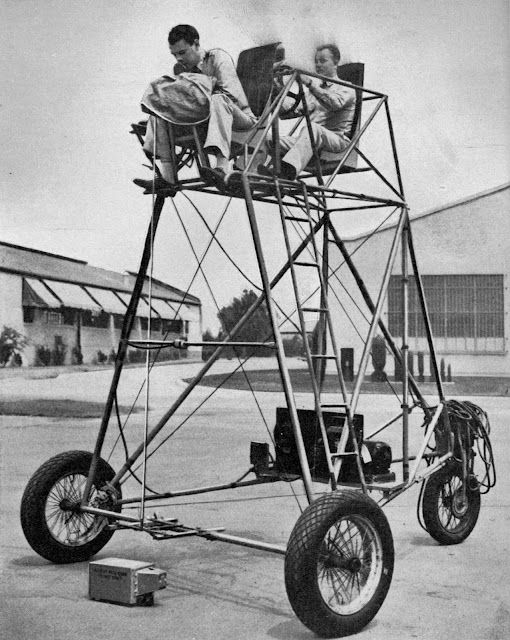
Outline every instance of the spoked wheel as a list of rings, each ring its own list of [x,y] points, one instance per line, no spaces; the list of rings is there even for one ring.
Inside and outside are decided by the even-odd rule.
[[[31,478],[24,492],[21,504],[21,525],[28,543],[38,554],[52,562],[61,564],[84,561],[98,552],[109,540],[114,532],[108,528],[108,518],[81,512],[79,508],[84,492],[92,457],[91,453],[83,451],[68,451],[55,456],[42,465]],[[120,496],[120,488],[115,496],[102,490],[106,482],[112,480],[115,474],[109,464],[103,460],[99,459],[89,505],[119,512],[121,507],[115,503]]]
[[[425,526],[430,535],[440,544],[449,545],[461,543],[469,536],[476,524],[479,515],[481,500],[479,488],[474,480],[472,484],[468,482],[464,490],[464,484],[461,463],[447,464],[429,477],[424,488],[422,503],[422,513]]]
[[[394,563],[393,539],[387,519],[379,506],[369,496],[351,490],[322,495],[302,513],[291,534],[285,558],[285,580],[287,593],[292,607],[298,618],[311,630],[322,637],[338,637],[357,633],[370,622],[381,606],[390,587]]]

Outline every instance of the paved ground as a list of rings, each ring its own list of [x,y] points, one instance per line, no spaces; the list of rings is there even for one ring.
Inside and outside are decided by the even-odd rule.
[[[93,449],[99,420],[85,420],[5,417],[1,419],[1,554],[0,607],[2,639],[85,640],[95,638],[141,640],[165,637],[183,640],[258,639],[297,640],[315,637],[293,616],[283,586],[283,558],[240,547],[194,539],[158,543],[145,534],[118,531],[95,559],[113,557],[152,561],[168,571],[169,586],[157,594],[154,608],[126,608],[88,600],[87,563],[62,566],[51,565],[35,554],[25,541],[19,523],[19,505],[24,486],[35,469],[51,455],[69,449]],[[477,398],[477,402],[490,413],[499,474],[496,488],[482,499],[482,511],[476,529],[463,545],[441,548],[419,527],[416,516],[417,490],[411,490],[385,508],[393,533],[396,552],[395,572],[388,597],[375,620],[356,637],[361,639],[386,640],[426,639],[499,640],[510,637],[510,562],[509,558],[510,484],[507,457],[510,453],[510,398]],[[249,392],[227,390],[218,392],[172,439],[172,449],[164,446],[149,467],[149,484],[160,490],[234,479],[248,467],[249,440],[269,440]],[[177,500],[173,507],[157,508],[162,515],[176,515],[183,523],[226,527],[228,532],[285,544],[300,511],[289,485],[277,485]],[[100,402],[105,399],[112,370],[62,374],[49,379],[4,378],[0,383],[3,397],[83,399]],[[150,387],[151,425],[184,387],[181,378],[192,376],[198,365],[184,364],[155,368]],[[392,397],[371,395],[361,405],[369,426],[381,423],[388,413]],[[272,429],[275,407],[283,402],[279,394],[267,393],[260,395],[260,409]],[[129,369],[123,379],[120,404],[140,385],[144,369]],[[134,433],[128,440],[139,442],[144,420],[138,413],[130,421]],[[198,388],[192,404],[206,397],[212,389]],[[111,462],[118,469],[123,452],[115,450]],[[113,428],[106,447],[109,451],[116,435]],[[185,412],[181,411],[174,426],[178,426]]]

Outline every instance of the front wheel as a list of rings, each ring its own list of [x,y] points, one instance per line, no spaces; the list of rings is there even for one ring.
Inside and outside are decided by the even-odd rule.
[[[358,632],[369,623],[381,607],[391,584],[394,562],[393,538],[387,519],[379,506],[369,497],[351,489],[322,495],[302,513],[291,534],[285,558],[285,584],[290,603],[297,616],[310,630],[323,637],[336,637],[350,635]]]
[[[448,463],[430,476],[427,480],[423,491],[422,508],[423,521],[428,532],[436,541],[443,545],[459,544],[467,538],[475,527],[479,515],[481,502],[480,491],[474,479],[472,483],[464,483],[461,463],[456,462],[452,464]]]
[[[55,456],[42,465],[31,478],[25,489],[21,504],[21,525],[26,538],[31,547],[40,555],[51,562],[61,564],[85,561],[98,552],[109,540],[113,534],[113,530],[108,528],[108,519],[102,516],[81,512],[79,508],[84,492],[92,457],[91,452],[81,451],[68,451]],[[120,489],[107,492],[103,491],[105,484],[113,479],[115,473],[109,464],[100,458],[98,463],[90,498],[89,504],[112,511],[120,511],[120,505],[116,504],[117,499],[121,497]]]

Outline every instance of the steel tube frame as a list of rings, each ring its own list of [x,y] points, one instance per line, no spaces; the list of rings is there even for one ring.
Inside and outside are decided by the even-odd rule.
[[[134,463],[162,429],[220,356],[223,349],[233,343],[233,339],[261,305],[266,302],[274,336],[274,343],[234,343],[234,346],[266,346],[276,350],[280,374],[296,442],[306,496],[310,503],[314,498],[312,479],[299,422],[296,404],[287,366],[274,303],[271,291],[318,232],[323,229],[323,276],[328,283],[328,245],[330,232],[346,261],[373,316],[370,325],[350,403],[346,403],[349,425],[353,421],[375,331],[380,326],[391,349],[404,368],[402,413],[370,436],[374,435],[403,417],[403,451],[404,483],[397,491],[390,491],[385,503],[398,495],[412,484],[428,476],[451,456],[451,451],[441,457],[418,479],[417,472],[442,410],[442,404],[437,408],[431,421],[427,423],[427,430],[412,472],[409,477],[408,424],[408,386],[413,388],[428,419],[431,411],[408,370],[408,277],[407,250],[417,280],[419,297],[424,316],[427,335],[441,402],[444,398],[422,283],[418,271],[396,149],[387,96],[358,87],[379,101],[369,118],[350,143],[351,152],[384,103],[386,110],[392,148],[400,193],[374,168],[377,174],[396,195],[402,198],[402,202],[331,189],[330,185],[343,165],[342,161],[325,185],[319,164],[318,185],[310,188],[310,192],[317,200],[317,210],[323,214],[289,259],[272,280],[268,276],[249,179],[249,171],[271,127],[277,126],[277,118],[293,82],[297,80],[301,97],[303,93],[301,74],[323,79],[317,74],[298,70],[293,71],[289,80],[272,104],[266,116],[267,122],[261,139],[242,173],[244,197],[263,288],[263,292],[222,342],[206,343],[201,342],[187,343],[187,346],[217,346],[213,354],[161,419],[146,435],[142,443],[110,482],[117,485]],[[342,197],[402,208],[376,305],[371,299],[341,240],[331,222],[326,199]],[[114,374],[93,455],[81,507],[83,512],[99,515],[139,525],[143,530],[143,519],[92,507],[87,505],[114,403],[121,373],[128,346],[176,346],[163,341],[129,340],[151,256],[153,240],[166,196],[158,195],[155,200],[152,216],[136,281],[124,321]],[[402,270],[404,329],[402,352],[398,349],[382,320],[382,309],[400,241],[402,245]],[[278,481],[279,477],[251,480],[165,493],[141,498],[152,501]],[[190,534],[280,553],[286,553],[281,547],[216,532],[198,529]],[[141,502],[138,498],[120,500],[120,505]],[[305,103],[305,117],[310,131],[310,120]],[[309,211],[308,193],[305,188],[305,205]],[[320,350],[323,356],[326,346],[323,339]],[[357,87],[343,81],[336,81],[340,84]],[[321,296],[327,296],[327,291],[321,291]],[[380,488],[386,496],[389,490]],[[248,142],[255,136],[255,132],[249,137]],[[363,479],[360,487],[365,490]],[[245,156],[248,147],[245,142]],[[378,488],[370,485],[370,490]]]
[[[300,426],[297,410],[289,373],[286,364],[283,344],[278,325],[278,321],[271,295],[271,287],[268,276],[252,198],[249,183],[247,176],[243,175],[242,177],[246,206],[255,247],[256,255],[263,284],[264,292],[277,349],[276,350],[281,379],[292,425],[301,468],[304,487],[309,503],[313,501],[314,497],[312,479]],[[292,258],[287,263],[290,267],[292,263]],[[310,235],[314,234],[313,230]]]
[[[362,354],[358,372],[351,398],[351,410],[354,415],[356,409],[361,387],[366,371],[373,338],[377,327],[381,318],[382,310],[388,287],[391,273],[397,254],[398,245],[401,239],[401,233],[407,217],[407,210],[402,208],[400,218],[394,236],[392,245],[383,278],[372,320]]]
[[[330,229],[335,243],[339,249],[343,258],[355,280],[366,305],[373,315],[375,312],[375,305],[345,245],[332,224],[330,224]],[[383,333],[384,337],[392,352],[399,362],[402,363],[402,355],[394,340],[381,317],[379,321],[379,327]],[[414,394],[420,399],[420,405],[428,415],[428,405],[417,384],[411,374],[409,374],[409,382]]]
[[[264,291],[227,336],[221,346],[218,347],[201,369],[160,420],[147,435],[147,445],[151,443],[172,416],[199,383],[221,354],[223,350],[233,338],[242,328],[267,297]],[[116,485],[124,475],[130,469],[132,465],[143,452],[143,445],[142,443],[128,459],[112,480],[111,484]],[[269,287],[272,288],[281,280],[289,268],[289,260],[269,283]],[[297,258],[309,243],[309,233],[296,249],[293,255],[293,259]],[[324,224],[325,220],[319,220],[313,229],[313,233],[317,233]],[[104,440],[105,433],[102,433],[101,446]],[[118,384],[118,378],[115,381],[115,390]],[[96,447],[100,455],[101,448]],[[89,480],[92,484],[92,480],[89,472]],[[111,407],[108,416],[108,420],[111,413]],[[84,500],[82,504],[86,504]]]
[[[274,483],[282,480],[277,476],[265,476],[252,480],[243,480],[197,488],[196,489],[182,490],[160,493],[156,495],[146,496],[145,501],[154,501],[172,498],[196,495],[207,493],[246,487],[249,486]],[[137,498],[128,498],[120,500],[116,503],[121,505],[130,504],[135,504],[142,501],[138,496]],[[251,473],[251,469],[244,477]]]
[[[115,399],[120,378],[127,352],[127,340],[132,330],[138,305],[142,292],[152,252],[153,241],[164,204],[165,196],[158,195],[155,200],[138,272],[130,301],[125,316],[122,329],[118,352],[116,357],[114,373],[104,411],[92,458],[88,476],[82,499],[82,506],[87,504],[90,495],[99,457],[100,457]]]

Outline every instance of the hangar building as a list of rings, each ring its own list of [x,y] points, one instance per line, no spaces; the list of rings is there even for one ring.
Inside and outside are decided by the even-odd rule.
[[[102,362],[113,358],[119,342],[123,319],[136,278],[136,273],[119,273],[91,266],[83,261],[2,242],[0,242],[0,329],[4,326],[13,328],[29,340],[21,356],[23,365],[68,364]],[[132,336],[138,339],[146,338],[150,319],[151,339],[160,339],[168,333],[167,339],[186,337],[191,341],[201,341],[202,329],[202,316],[200,299],[163,282],[153,279],[149,302],[149,285],[145,283]],[[166,357],[177,357],[186,353],[166,350]],[[128,355],[134,360],[143,353],[133,351]]]
[[[439,360],[444,359],[446,369],[450,364],[453,375],[477,375],[510,376],[509,338],[510,334],[510,298],[508,288],[510,272],[510,187],[509,183],[412,217],[412,231]],[[354,371],[360,363],[362,344],[357,328],[365,338],[368,326],[360,311],[366,308],[338,250],[332,244],[331,263],[346,289],[332,307],[338,330],[338,340],[342,347],[354,349]],[[397,223],[392,223],[374,232],[348,238],[345,243],[373,299],[377,296]],[[398,257],[391,277],[383,315],[392,334],[399,344],[402,332],[401,313],[401,261]],[[415,286],[411,278],[409,302],[409,346],[414,355],[421,351],[425,354],[425,375],[429,373],[428,352],[423,323],[418,308]],[[393,360],[388,357],[386,371],[390,376],[393,372]]]

